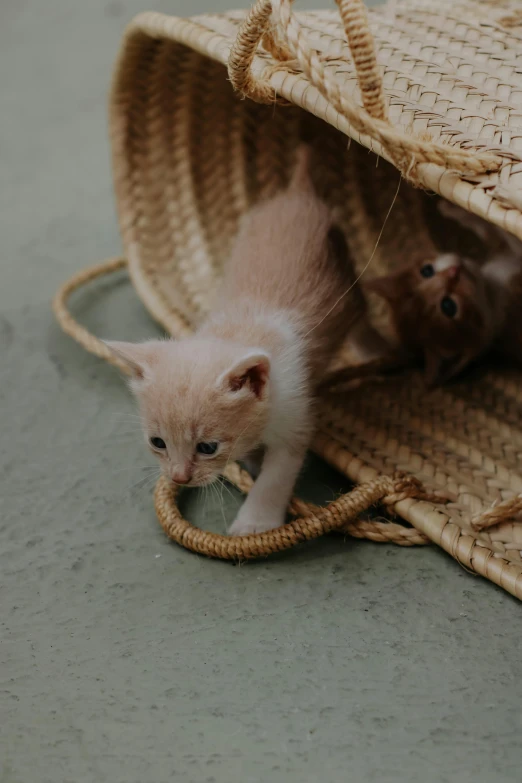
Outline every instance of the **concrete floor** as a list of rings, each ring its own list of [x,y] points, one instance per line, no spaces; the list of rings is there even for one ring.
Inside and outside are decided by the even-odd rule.
[[[151,464],[134,429],[132,403],[117,374],[63,336],[50,317],[50,298],[60,282],[85,265],[120,251],[113,204],[105,119],[105,93],[125,20],[143,8],[143,0],[4,0],[0,6],[0,217],[1,257],[0,324],[2,448],[0,457],[3,509],[0,525],[1,656],[0,677],[0,783],[316,783],[419,783],[515,783],[521,776],[520,604],[492,585],[468,574],[437,548],[407,549],[330,539],[261,563],[239,567],[199,558],[168,543],[155,520],[146,465]],[[142,338],[156,331],[128,284],[122,279],[76,298],[75,312],[101,336]],[[303,480],[308,493],[328,495],[342,487],[340,477],[317,465]],[[224,527],[220,504],[191,500],[189,511],[195,519],[216,529]],[[154,7],[174,13],[203,10],[211,3],[160,1]],[[231,517],[230,501],[225,498],[224,513]]]

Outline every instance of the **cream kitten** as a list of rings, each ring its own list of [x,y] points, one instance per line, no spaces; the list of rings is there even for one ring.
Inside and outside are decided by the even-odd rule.
[[[522,243],[511,235],[449,202],[441,201],[438,207],[442,215],[476,234],[486,247],[488,256],[485,262],[481,263],[456,253],[445,253],[414,266],[408,265],[391,274],[376,278],[365,283],[365,287],[384,297],[390,308],[391,322],[400,346],[411,354],[424,356],[426,381],[430,387],[443,383],[463,370],[468,364],[491,348],[502,343],[507,336],[509,312],[511,308],[512,286],[522,269]]]
[[[229,532],[242,535],[282,526],[294,485],[314,431],[314,391],[352,326],[357,325],[358,351],[375,355],[383,344],[364,320],[364,303],[359,291],[343,296],[353,284],[353,271],[342,232],[334,225],[328,208],[315,194],[308,173],[308,152],[302,149],[289,189],[254,207],[244,218],[224,275],[223,283],[213,310],[194,336],[180,340],[152,341],[139,344],[107,343],[133,367],[131,387],[138,400],[147,443],[160,461],[164,474],[177,484],[201,486],[214,481],[230,461],[253,456],[261,460],[259,475]]]

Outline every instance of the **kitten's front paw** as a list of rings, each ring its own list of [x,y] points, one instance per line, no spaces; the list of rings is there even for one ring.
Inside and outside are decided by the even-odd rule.
[[[279,527],[284,523],[284,519],[278,519],[276,514],[252,513],[248,511],[244,513],[242,508],[228,531],[230,536],[241,536],[256,533],[261,533]]]

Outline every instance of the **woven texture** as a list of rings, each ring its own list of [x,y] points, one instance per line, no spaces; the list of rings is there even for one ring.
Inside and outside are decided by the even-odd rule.
[[[522,27],[515,3],[393,2],[368,14],[357,0],[340,0],[332,12],[294,13],[291,3],[258,1],[246,19],[241,11],[184,20],[148,12],[136,18],[127,31],[114,79],[111,103],[111,130],[116,193],[125,251],[133,284],[152,315],[175,337],[190,332],[208,310],[241,215],[259,198],[272,194],[287,183],[300,139],[313,147],[312,172],[315,187],[332,208],[349,241],[358,270],[374,274],[410,259],[432,257],[438,243],[435,201],[419,187],[435,192],[522,237],[522,113]],[[419,541],[432,540],[466,566],[522,598],[522,526],[517,519],[522,507],[522,408],[521,375],[512,370],[498,368],[429,394],[416,373],[367,382],[323,402],[314,451],[357,483],[384,480],[371,503],[386,496],[389,478],[399,470],[420,480],[428,493],[446,492],[451,502],[439,507],[413,497],[396,498],[395,511],[413,526]],[[182,539],[173,497],[160,485],[155,498],[164,528]],[[101,345],[67,321],[64,288],[57,299],[56,312],[65,329],[101,356]],[[384,306],[372,300],[369,305],[376,325],[385,328]]]

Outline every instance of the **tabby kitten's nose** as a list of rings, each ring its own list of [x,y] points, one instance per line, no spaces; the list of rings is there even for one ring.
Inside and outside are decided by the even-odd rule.
[[[457,281],[460,275],[460,270],[461,272],[460,266],[454,265],[447,268],[444,273],[447,278],[451,280]]]

